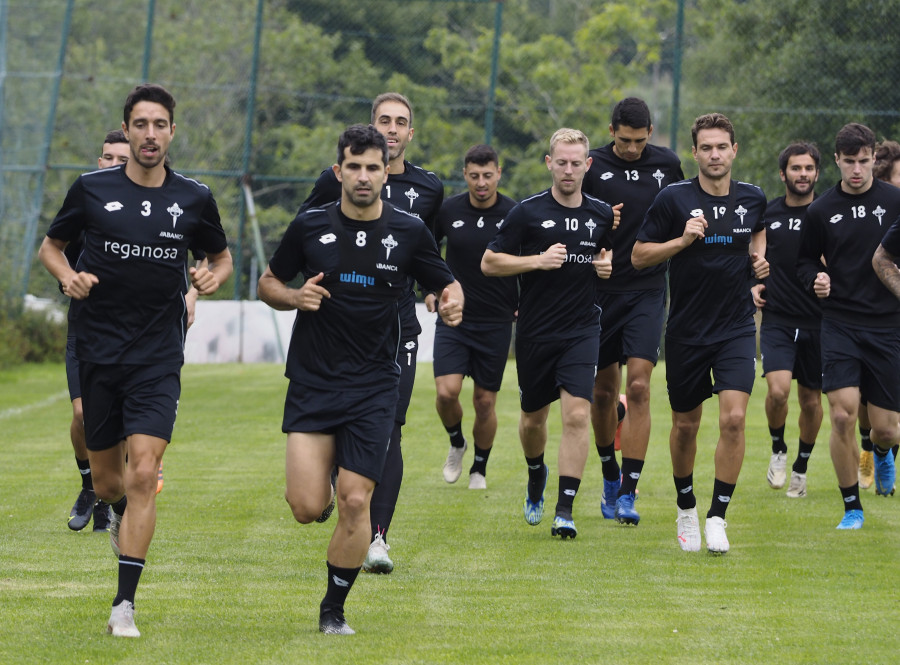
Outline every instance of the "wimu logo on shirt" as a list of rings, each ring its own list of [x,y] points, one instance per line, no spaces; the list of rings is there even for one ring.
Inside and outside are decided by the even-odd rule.
[[[374,277],[359,274],[354,271],[350,273],[339,273],[339,281],[344,283],[357,284],[362,285],[364,289],[369,286],[374,286],[376,282]]]
[[[716,234],[708,236],[704,238],[704,244],[720,244],[725,245],[732,244],[733,240],[732,236],[726,236]]]

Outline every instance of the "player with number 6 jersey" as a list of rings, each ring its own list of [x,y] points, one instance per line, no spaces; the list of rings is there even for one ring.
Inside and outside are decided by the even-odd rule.
[[[436,240],[446,242],[446,260],[466,292],[466,319],[458,328],[450,328],[437,319],[435,332],[433,364],[437,396],[436,409],[451,442],[442,471],[444,481],[455,483],[462,473],[462,460],[468,445],[462,429],[463,410],[459,398],[464,377],[471,376],[474,383],[472,399],[475,413],[472,429],[474,461],[469,471],[469,489],[486,489],[486,468],[497,428],[495,406],[509,354],[512,326],[518,299],[518,286],[516,276],[490,277],[481,272],[481,258],[488,244],[495,236],[515,202],[497,191],[501,176],[501,169],[496,151],[488,145],[475,145],[465,154],[463,171],[468,191],[447,199],[439,213],[435,229]],[[430,310],[434,310],[434,296],[425,298]]]

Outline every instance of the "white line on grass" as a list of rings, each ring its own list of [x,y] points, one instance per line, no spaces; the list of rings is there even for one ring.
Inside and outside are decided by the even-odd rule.
[[[40,401],[18,407],[11,408],[0,411],[0,420],[4,420],[13,417],[38,409],[42,409],[52,405],[64,398],[68,398],[68,391],[64,390]]]

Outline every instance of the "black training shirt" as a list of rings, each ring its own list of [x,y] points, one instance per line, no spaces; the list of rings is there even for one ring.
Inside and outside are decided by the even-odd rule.
[[[167,169],[162,187],[146,187],[136,184],[126,176],[124,165],[82,174],[71,187],[47,234],[50,238],[72,242],[84,234],[84,245],[74,269],[96,275],[99,281],[70,316],[77,342],[76,353],[79,360],[103,364],[150,364],[182,361],[186,319],[184,296],[190,285],[186,267],[189,246],[214,254],[225,251],[227,244],[215,199],[207,186]]]

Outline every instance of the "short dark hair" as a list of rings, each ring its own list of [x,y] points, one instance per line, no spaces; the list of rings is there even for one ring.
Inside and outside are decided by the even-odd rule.
[[[693,145],[696,149],[697,143],[697,135],[699,131],[707,129],[721,129],[729,133],[731,144],[733,145],[735,141],[734,129],[730,120],[724,115],[720,113],[709,113],[696,118],[691,128]]]
[[[613,109],[611,120],[611,124],[614,131],[623,125],[636,129],[640,129],[645,128],[649,130],[652,126],[650,111],[648,106],[644,100],[636,97],[628,97],[618,102]]]
[[[862,150],[866,148],[870,148],[874,155],[876,144],[876,136],[872,130],[866,126],[859,123],[848,123],[837,133],[835,141],[835,153],[851,156],[856,155]]]
[[[104,139],[103,144],[129,143],[125,135],[123,130],[119,129],[111,131],[107,133]]]
[[[371,113],[370,122],[374,123],[376,119],[376,112],[378,107],[383,103],[389,101],[397,102],[406,106],[409,111],[409,119],[410,127],[413,127],[413,112],[411,104],[407,97],[397,92],[386,92],[377,96],[374,100],[371,109]]]
[[[387,165],[389,160],[387,143],[385,137],[372,125],[355,124],[350,126],[340,135],[337,148],[337,164],[341,165],[345,158],[345,149],[349,147],[350,155],[360,155],[372,148],[381,150],[383,163]]]
[[[809,154],[815,163],[816,170],[820,169],[820,153],[815,144],[808,142],[798,141],[790,144],[781,152],[778,158],[779,170],[785,173],[790,158],[794,156]]]
[[[134,107],[138,103],[144,101],[157,103],[165,107],[168,112],[170,124],[174,122],[174,111],[176,103],[174,97],[166,89],[159,85],[155,84],[140,84],[134,88],[128,96],[125,103],[124,110],[124,121],[126,126],[129,126],[130,117]]]
[[[880,180],[889,181],[893,168],[893,164],[900,159],[900,143],[889,140],[885,140],[877,145],[875,153],[875,163],[873,171],[874,176]]]
[[[488,145],[480,144],[471,147],[466,153],[464,159],[464,167],[471,163],[481,166],[483,166],[493,162],[499,165],[499,158],[495,149]]]

